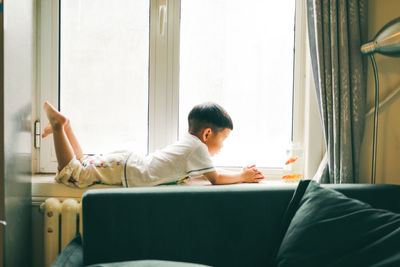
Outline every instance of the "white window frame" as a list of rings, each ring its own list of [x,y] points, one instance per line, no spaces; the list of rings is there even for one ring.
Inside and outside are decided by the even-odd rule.
[[[180,0],[151,0],[150,9],[150,53],[149,94],[149,113],[148,146],[148,151],[152,152],[176,141],[178,137],[179,93],[179,48]],[[162,29],[161,15],[160,12],[163,4],[166,4],[166,16],[164,25],[166,28]]]
[[[154,151],[176,141],[178,137],[179,103],[179,46],[180,0],[150,0],[150,32],[149,65],[149,93],[148,152]],[[58,40],[59,32],[59,0],[38,0],[37,12],[38,18],[37,59],[37,95],[36,112],[43,128],[48,121],[42,109],[42,104],[46,99],[58,107],[59,69],[59,44]],[[307,110],[305,106],[309,82],[309,61],[306,57],[307,52],[306,41],[306,9],[304,1],[296,0],[296,17],[294,72],[293,105],[293,138],[292,142],[304,148],[305,153],[311,150],[305,146],[307,138],[304,123]],[[34,162],[37,162],[33,172],[48,173],[54,173],[57,165],[55,158],[52,138],[41,139],[40,152],[33,148]],[[263,169],[265,175],[272,177],[282,177],[283,169],[276,169]],[[166,5],[166,23],[160,23],[160,13],[164,4]],[[308,162],[306,154],[304,162]],[[312,125],[320,122],[311,122]]]
[[[38,98],[37,109],[38,119],[41,123],[41,128],[44,128],[43,122],[47,123],[48,121],[46,116],[42,109],[42,106],[45,100],[52,102],[58,109],[58,68],[58,30],[58,18],[59,16],[58,1],[50,0],[42,0],[37,2],[37,25],[38,27],[37,40],[37,100]],[[54,172],[57,167],[57,163],[55,159],[55,153],[53,147],[53,142],[52,138],[46,138],[41,140],[40,145],[40,150],[33,154],[33,155],[38,157],[37,164],[37,171],[43,173]]]

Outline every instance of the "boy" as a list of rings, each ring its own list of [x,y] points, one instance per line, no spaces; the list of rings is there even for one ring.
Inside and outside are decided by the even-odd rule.
[[[254,166],[246,167],[238,172],[224,173],[215,169],[212,162],[211,157],[218,153],[222,147],[224,141],[233,129],[232,120],[225,110],[219,105],[212,103],[206,103],[195,106],[191,111],[188,117],[189,125],[189,132],[178,142],[146,156],[141,156],[128,151],[121,151],[103,155],[85,156],[71,127],[70,121],[50,104],[45,101],[44,108],[50,124],[44,128],[43,138],[52,133],[58,164],[58,173],[55,178],[58,182],[79,187],[86,187],[97,183],[112,184],[122,184],[126,187],[135,186],[150,186],[173,182],[184,178],[203,175],[213,184],[256,183],[265,177]]]

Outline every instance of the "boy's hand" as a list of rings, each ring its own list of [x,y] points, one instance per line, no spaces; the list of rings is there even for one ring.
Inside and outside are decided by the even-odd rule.
[[[261,171],[258,170],[255,166],[256,165],[251,165],[253,166],[249,166],[242,168],[241,175],[243,182],[248,183],[257,183],[261,181],[264,177]]]
[[[247,183],[257,183],[264,178],[263,174],[253,165],[254,166],[244,167],[241,171],[237,172],[232,172],[226,173],[214,171],[209,172],[202,174],[213,184],[224,184]]]

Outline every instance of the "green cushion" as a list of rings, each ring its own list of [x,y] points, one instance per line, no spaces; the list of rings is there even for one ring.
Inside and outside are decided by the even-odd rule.
[[[73,266],[75,267],[84,266],[83,261],[83,255],[81,238],[79,234],[76,237],[71,240],[62,252],[51,265],[51,267],[69,267]]]
[[[279,227],[282,216],[294,190],[295,186],[273,188],[252,186],[212,186],[204,187],[173,187],[129,188],[122,190],[89,190],[83,198],[84,262],[88,265],[100,262],[109,262],[152,259],[157,260],[168,260],[180,262],[192,262],[215,266],[266,266],[269,252],[278,245],[276,231]]]
[[[291,220],[278,252],[276,260],[276,266],[400,266],[400,214],[381,209],[372,208],[369,204],[348,197],[334,190],[321,187],[316,182],[310,182],[306,190],[297,190],[288,211],[286,219]],[[290,215],[293,209],[297,210],[292,219]]]
[[[171,261],[149,260],[139,260],[135,261],[128,261],[111,263],[97,264],[91,265],[87,267],[205,267],[209,265],[204,265],[198,264],[179,262]]]

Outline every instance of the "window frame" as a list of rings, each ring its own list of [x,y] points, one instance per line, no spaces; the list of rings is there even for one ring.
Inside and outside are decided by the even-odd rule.
[[[38,101],[37,106],[37,116],[36,121],[43,122],[47,122],[47,117],[41,108],[45,100],[52,102],[58,108],[59,104],[58,97],[59,79],[58,81],[59,73],[58,59],[59,43],[58,39],[59,25],[58,21],[59,15],[59,1],[47,0],[37,1],[37,23],[38,27],[37,46],[37,91],[36,93]],[[40,139],[40,149],[36,148],[33,154],[36,158],[38,172],[43,173],[53,173],[57,168],[57,163],[55,159],[55,153],[53,147],[53,142],[52,138]],[[44,128],[44,124],[40,123],[40,128]],[[42,132],[42,129],[36,129],[37,132]]]
[[[179,112],[179,54],[180,0],[150,0],[150,20],[149,74],[148,135],[148,152],[154,151],[178,140]],[[60,11],[59,7],[62,0],[42,0],[37,3],[37,66],[36,111],[34,115],[35,119],[41,122],[41,128],[45,126],[47,119],[42,109],[43,101],[48,100],[58,108],[59,78],[59,21]],[[305,152],[310,151],[309,147],[305,147],[306,142],[305,129],[305,109],[308,79],[309,61],[306,57],[306,9],[304,1],[296,0],[294,53],[293,89],[292,143],[302,147]],[[57,167],[52,138],[41,139],[40,149],[32,148],[35,163],[33,167],[34,172],[45,173],[54,173]],[[164,34],[160,34],[162,25],[159,21],[160,7],[163,3],[167,3],[167,23],[165,23]],[[281,168],[262,168],[264,174],[269,177],[280,178],[285,170]]]

